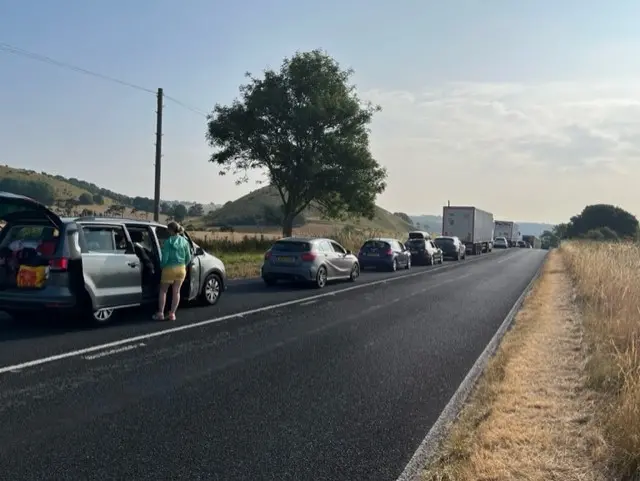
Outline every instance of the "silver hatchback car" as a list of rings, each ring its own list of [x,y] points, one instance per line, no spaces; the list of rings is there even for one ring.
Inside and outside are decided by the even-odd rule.
[[[323,288],[329,280],[346,280],[355,281],[360,275],[360,266],[357,257],[334,240],[324,238],[290,237],[277,240],[265,254],[261,272],[262,278],[267,285],[274,285],[280,280],[311,283],[318,288]]]
[[[156,303],[160,277],[160,255],[162,243],[170,236],[165,225],[134,219],[90,217],[61,217],[33,199],[0,191],[0,219],[7,223],[0,233],[0,309],[18,319],[55,311],[68,314],[80,314],[97,324],[107,323],[119,309]],[[225,267],[220,259],[206,252],[185,234],[192,248],[193,258],[180,296],[187,301],[199,300],[208,305],[216,305],[227,284]]]

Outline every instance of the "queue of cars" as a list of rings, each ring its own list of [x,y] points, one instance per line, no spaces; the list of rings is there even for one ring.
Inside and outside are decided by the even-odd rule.
[[[413,264],[424,264],[429,265],[442,264],[445,258],[460,260],[466,258],[465,245],[456,237],[438,237],[433,241],[428,233],[420,231],[409,232],[408,239],[404,242],[391,238],[372,238],[364,242],[357,254],[346,249],[335,240],[323,238],[297,237],[284,238],[275,242],[265,254],[261,270],[261,277],[268,286],[274,285],[279,281],[288,281],[308,283],[322,289],[330,280],[348,280],[352,282],[359,277],[361,270],[369,268],[384,269],[393,272],[399,269],[410,269]]]

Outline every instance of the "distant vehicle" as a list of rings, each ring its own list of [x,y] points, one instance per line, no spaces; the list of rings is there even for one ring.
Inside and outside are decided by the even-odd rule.
[[[269,286],[274,285],[279,281],[299,282],[310,283],[317,288],[324,288],[329,281],[338,280],[345,280],[356,281],[360,274],[360,265],[356,256],[337,242],[328,238],[290,237],[277,240],[265,254],[261,272],[262,279]]]
[[[442,236],[456,236],[465,244],[467,253],[474,255],[480,254],[484,252],[491,252],[493,245],[493,237],[494,227],[493,214],[474,207],[450,206],[443,207],[443,217]]]
[[[420,264],[433,265],[437,263],[442,264],[444,258],[442,250],[431,240],[414,237],[415,238],[410,238],[406,241],[405,246],[410,252],[414,264]]]
[[[496,220],[494,223],[494,238],[503,237],[508,241],[508,247],[514,247],[519,239],[521,241],[521,236],[520,229],[518,224],[512,221],[502,221]]]
[[[522,237],[522,240],[526,242],[533,248],[540,249],[542,246],[541,238],[540,240],[537,236],[531,235],[526,235]]]
[[[517,241],[517,247],[520,248],[527,248],[527,243],[525,241],[519,240],[521,241]]]
[[[120,309],[156,303],[159,285],[161,245],[169,236],[166,225],[137,219],[89,217],[61,217],[33,199],[0,191],[0,218],[8,223],[0,233],[0,308],[16,318],[30,317],[39,312],[81,315],[96,324],[107,324]],[[209,305],[216,305],[227,286],[226,270],[222,260],[206,252],[185,233],[194,257],[188,269],[181,296],[186,301],[199,300]]]
[[[431,240],[432,238],[431,234],[425,231],[410,231],[408,234],[408,239],[414,239]]]
[[[407,269],[411,269],[412,258],[412,254],[401,242],[396,239],[384,238],[376,238],[368,240],[363,244],[358,253],[358,260],[362,269],[370,267],[380,268],[384,268],[391,271],[395,271],[400,267]]]
[[[435,238],[434,242],[437,247],[441,249],[444,258],[450,258],[458,261],[466,258],[466,246],[462,243],[458,237],[452,236],[443,236]]]
[[[508,240],[504,237],[497,237],[494,241],[494,248],[499,249],[504,249],[509,248],[509,244]]]

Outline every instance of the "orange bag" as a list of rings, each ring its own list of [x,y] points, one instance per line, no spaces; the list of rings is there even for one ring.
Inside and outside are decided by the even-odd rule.
[[[35,267],[22,265],[19,269],[17,277],[17,286],[20,287],[41,288],[44,284],[46,280],[46,267],[42,266]]]

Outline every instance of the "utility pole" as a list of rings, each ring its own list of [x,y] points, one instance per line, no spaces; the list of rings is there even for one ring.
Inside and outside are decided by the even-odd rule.
[[[160,200],[161,178],[162,139],[162,128],[163,106],[163,89],[158,87],[157,96],[157,105],[156,136],[155,163],[155,179],[154,202],[154,221],[158,222],[160,213]]]

